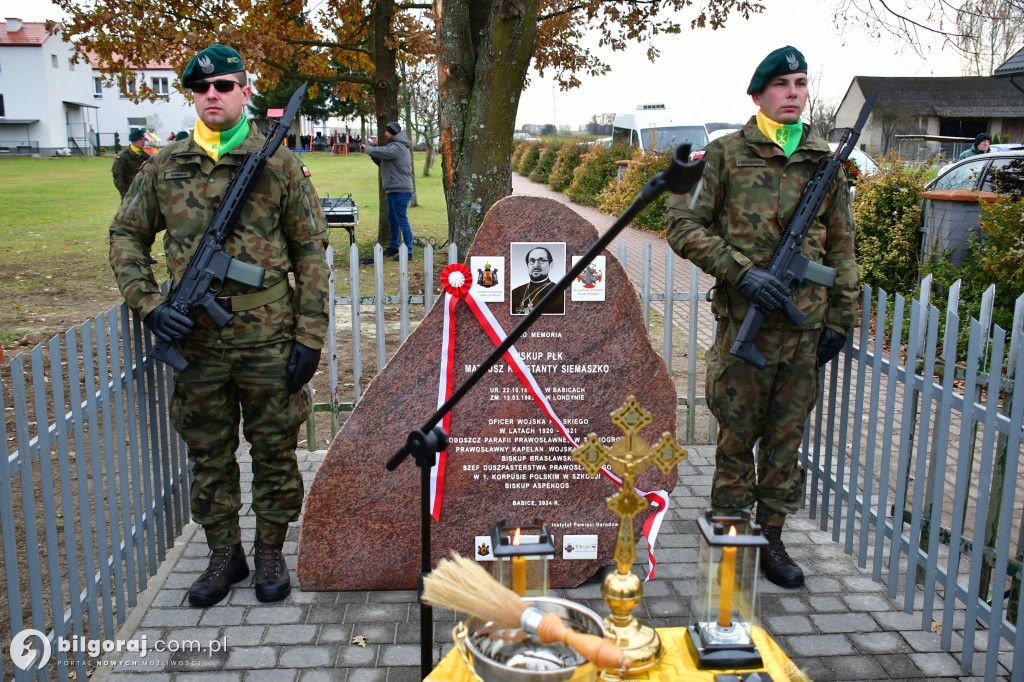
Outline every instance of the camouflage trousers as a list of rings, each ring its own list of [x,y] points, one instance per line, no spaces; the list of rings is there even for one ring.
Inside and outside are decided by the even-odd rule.
[[[234,545],[242,540],[238,515],[242,505],[239,468],[235,453],[239,444],[239,424],[240,416],[245,438],[250,443],[253,472],[252,508],[257,518],[256,538],[268,544],[284,542],[288,524],[298,519],[303,501],[304,488],[295,453],[299,429],[312,410],[312,398],[308,386],[293,395],[287,392],[286,366],[292,342],[241,349],[218,349],[179,343],[179,348],[190,364],[184,372],[175,372],[175,383],[170,410],[172,423],[187,445],[192,474],[190,494],[192,518],[203,526],[211,549]]]
[[[818,379],[816,348],[820,330],[795,331],[762,328],[755,343],[768,362],[761,370],[729,353],[740,327],[739,322],[720,319],[717,338],[707,357],[707,397],[709,408],[720,424],[716,450],[716,468],[712,483],[711,506],[716,514],[734,515],[740,510],[758,507],[757,516],[761,522],[782,526],[786,515],[798,511],[802,501],[805,475],[797,460],[797,452],[802,440],[807,417],[817,397]],[[756,463],[754,455],[755,443],[757,447]]]

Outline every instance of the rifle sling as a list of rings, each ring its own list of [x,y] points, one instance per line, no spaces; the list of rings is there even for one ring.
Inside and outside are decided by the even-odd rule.
[[[228,312],[241,312],[257,308],[273,302],[286,295],[290,290],[288,279],[283,279],[276,284],[268,288],[251,293],[234,296],[227,296],[217,297],[216,299]]]

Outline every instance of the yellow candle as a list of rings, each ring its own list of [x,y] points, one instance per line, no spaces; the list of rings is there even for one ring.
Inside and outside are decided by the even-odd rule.
[[[515,593],[520,596],[525,596],[526,588],[526,582],[525,557],[521,556],[512,556],[512,563],[513,572],[512,577],[512,588]]]
[[[722,559],[720,571],[720,588],[719,611],[717,622],[719,627],[726,628],[731,627],[732,600],[735,578],[735,565],[737,548],[733,546],[723,547]],[[731,527],[729,535],[734,538],[736,534],[735,527]]]

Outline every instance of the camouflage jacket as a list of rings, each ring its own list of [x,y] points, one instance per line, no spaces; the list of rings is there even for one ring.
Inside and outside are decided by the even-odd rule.
[[[140,154],[135,152],[130,145],[115,156],[111,170],[115,186],[123,199],[136,175],[140,169],[150,158],[149,154],[144,151]]]
[[[204,346],[251,347],[294,339],[311,348],[322,348],[327,331],[329,267],[325,255],[329,231],[319,200],[305,168],[290,150],[281,148],[267,162],[235,226],[235,233],[224,244],[226,253],[242,261],[265,268],[263,288],[270,288],[293,274],[294,289],[287,295],[266,305],[248,311],[236,311],[232,320],[223,328],[217,327],[203,310],[192,313],[195,325],[187,340]],[[265,139],[252,124],[248,135],[240,145],[215,162],[190,137],[164,147],[146,164],[114,217],[110,230],[110,261],[118,286],[129,306],[144,317],[164,300],[147,257],[158,233],[162,232],[166,267],[175,281],[183,276],[193,252],[208,227],[230,181],[246,153],[260,149]],[[234,296],[252,293],[258,289],[227,279],[220,296]]]
[[[704,175],[694,195],[672,195],[668,200],[667,241],[680,256],[689,260],[717,279],[712,304],[714,315],[742,321],[750,301],[734,287],[751,265],[766,266],[821,159],[830,153],[827,143],[810,135],[809,126],[804,125],[803,140],[790,158],[760,131],[753,116],[741,131],[713,141],[706,146]],[[836,284],[830,289],[805,281],[794,295],[794,302],[809,316],[799,328],[812,329],[827,326],[845,334],[858,323],[859,270],[854,258],[854,226],[845,174],[840,172],[803,244],[802,252],[813,260],[837,269]],[[766,319],[765,327],[794,327],[779,310]]]

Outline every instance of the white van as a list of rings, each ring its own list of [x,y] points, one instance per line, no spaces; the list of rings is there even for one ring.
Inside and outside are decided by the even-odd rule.
[[[691,153],[703,149],[708,141],[708,134],[703,122],[699,122],[683,114],[666,109],[665,104],[642,104],[637,106],[635,112],[626,114],[617,114],[614,120],[612,137],[613,143],[627,143],[635,148],[639,147],[645,150],[668,151],[683,143],[691,144]]]

